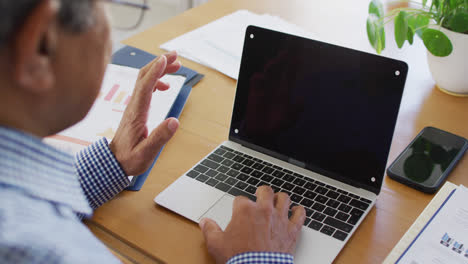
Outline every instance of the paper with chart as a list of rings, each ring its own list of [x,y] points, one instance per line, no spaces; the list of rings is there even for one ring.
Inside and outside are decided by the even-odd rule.
[[[432,217],[442,205],[447,198],[453,190],[458,186],[448,181],[444,184],[423,211],[418,217],[385,259],[382,264],[395,264],[395,263],[405,251]]]
[[[176,50],[182,56],[216,70],[234,79],[237,79],[239,72],[245,33],[246,29],[249,25],[253,25],[310,38],[315,36],[301,28],[278,17],[266,14],[260,15],[244,10],[240,10],[221,18],[163,44],[159,47],[166,50]]]
[[[396,263],[403,264],[423,264],[427,263],[448,264],[468,264],[468,189],[463,186],[459,186],[453,194],[441,208],[432,220],[409,247],[408,249]]]
[[[106,71],[101,89],[97,99],[85,119],[70,128],[63,131],[57,135],[45,139],[46,142],[68,152],[74,153],[78,151],[105,136],[110,141],[114,136],[124,112],[130,100],[140,70],[138,69],[110,64]],[[151,131],[164,121],[177,97],[184,83],[186,78],[182,76],[172,75],[166,75],[161,80],[169,83],[171,88],[166,91],[157,91],[153,93],[147,124],[149,131]]]

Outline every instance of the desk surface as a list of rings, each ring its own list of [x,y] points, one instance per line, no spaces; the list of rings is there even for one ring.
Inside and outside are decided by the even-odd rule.
[[[167,145],[140,192],[124,192],[97,210],[92,221],[132,247],[143,251],[147,254],[168,263],[213,263],[207,252],[198,225],[154,204],[153,198],[214,148],[228,137],[228,131],[236,85],[235,80],[181,57],[182,64],[207,75],[193,90],[180,118],[181,126],[177,134]],[[368,1],[270,0],[215,0],[186,12],[127,40],[126,43],[155,54],[163,53],[158,46],[171,39],[239,9],[247,9],[257,13],[268,13],[279,16],[316,34],[320,39],[327,40],[350,47],[372,52],[368,43],[365,28]],[[434,126],[468,138],[468,123],[465,116],[468,111],[468,100],[449,96],[436,89],[426,62],[426,52],[420,40],[416,40],[414,47],[405,46],[403,50],[398,50],[393,42],[393,31],[387,31],[387,49],[383,55],[401,59],[409,64],[410,70],[390,154],[389,161],[394,160],[399,153],[424,126]],[[424,194],[386,178],[376,205],[369,214],[336,259],[335,263],[378,263],[382,261],[428,203],[433,196]],[[468,160],[465,156],[451,174],[449,180],[455,183],[468,185],[468,178],[463,174],[468,172]]]

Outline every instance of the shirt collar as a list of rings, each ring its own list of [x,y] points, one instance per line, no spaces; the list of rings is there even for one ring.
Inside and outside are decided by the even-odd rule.
[[[12,129],[0,126],[0,183],[21,189],[30,195],[35,197],[53,202],[70,206],[75,212],[90,215],[92,211],[83,192],[77,176],[74,157],[68,154],[58,150],[42,142],[40,138]]]

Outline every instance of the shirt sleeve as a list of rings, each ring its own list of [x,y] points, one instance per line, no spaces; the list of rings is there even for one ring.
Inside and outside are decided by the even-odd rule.
[[[110,149],[106,138],[102,138],[102,139],[91,145],[77,154],[76,161],[76,167],[79,180],[85,195],[91,207],[95,209],[114,197],[130,184],[130,181],[113,154]]]
[[[226,264],[253,264],[251,263],[260,264],[293,264],[294,257],[290,254],[285,253],[267,252],[248,252],[239,254],[229,259]]]

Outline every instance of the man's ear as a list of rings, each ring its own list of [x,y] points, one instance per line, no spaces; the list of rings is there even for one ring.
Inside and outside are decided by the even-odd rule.
[[[56,21],[58,10],[58,4],[53,0],[44,0],[39,3],[26,18],[20,27],[12,35],[11,47],[12,53],[12,63],[13,77],[18,86],[33,93],[39,93],[47,90],[53,87],[55,77],[52,64],[53,56],[56,45],[58,31]]]

